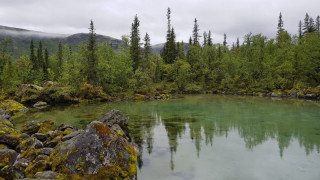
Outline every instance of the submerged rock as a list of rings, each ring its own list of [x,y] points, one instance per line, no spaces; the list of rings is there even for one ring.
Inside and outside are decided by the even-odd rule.
[[[120,126],[124,132],[128,133],[128,121],[124,116],[122,112],[118,110],[111,110],[111,111],[104,115],[99,121],[104,123],[105,124],[110,128],[114,125],[116,124]]]
[[[48,104],[46,102],[42,101],[39,101],[33,105],[33,107],[39,109],[43,109],[48,107]]]

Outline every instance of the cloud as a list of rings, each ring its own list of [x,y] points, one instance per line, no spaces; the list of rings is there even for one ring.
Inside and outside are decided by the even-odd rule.
[[[211,30],[213,34],[214,42],[222,42],[224,32],[228,37],[228,43],[231,44],[239,36],[241,40],[244,35],[250,32],[254,34],[261,33],[271,38],[275,36],[276,32],[278,18],[280,11],[283,14],[284,26],[291,34],[296,34],[299,20],[303,20],[306,11],[314,18],[319,14],[320,0],[314,0],[236,0],[164,0],[160,1],[142,0],[56,0],[30,0],[26,1],[16,0],[1,0],[0,13],[0,21],[2,25],[24,28],[53,33],[70,34],[88,31],[89,23],[92,18],[94,20],[96,29],[98,33],[118,38],[125,34],[130,34],[131,24],[135,15],[138,15],[140,22],[140,30],[142,38],[147,31],[151,37],[151,42],[154,44],[164,42],[166,33],[166,11],[169,6],[172,11],[172,23],[179,41],[184,40],[186,43],[192,32],[194,18],[198,19],[201,32]]]

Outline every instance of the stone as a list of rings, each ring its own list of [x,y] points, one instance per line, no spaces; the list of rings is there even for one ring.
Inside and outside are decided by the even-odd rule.
[[[118,124],[124,132],[128,133],[128,122],[126,118],[124,117],[123,113],[118,110],[111,110],[111,111],[104,115],[99,121],[105,124],[110,128],[115,124]]]
[[[73,129],[73,127],[64,123],[62,124],[59,126],[58,126],[57,130],[62,131],[63,131],[69,128],[72,129]]]
[[[41,91],[43,88],[39,86],[32,84],[21,84],[19,88],[15,93],[16,96],[21,98],[25,95],[26,95],[26,93],[30,93],[30,91],[35,93]],[[27,94],[27,95],[31,95],[29,94]]]
[[[51,81],[47,81],[43,83],[43,87],[57,87],[60,85],[56,82]]]
[[[46,148],[42,148],[39,153],[40,154],[49,156],[50,154],[53,150],[53,148],[44,147]]]
[[[39,109],[43,109],[48,107],[48,104],[46,102],[42,101],[39,101],[33,105],[33,107]]]
[[[5,126],[7,125],[0,124],[0,144],[4,144],[14,148],[16,146],[20,143],[20,139],[19,138],[21,134],[21,132],[11,127]]]
[[[27,133],[25,134],[31,135],[38,132],[40,128],[41,124],[40,121],[30,121],[32,122],[28,122],[23,125],[21,129],[22,134],[23,133]]]
[[[27,139],[22,141],[21,142],[17,148],[18,149],[21,151],[25,151],[29,149],[38,149],[43,148],[43,143],[34,137],[31,137]]]
[[[38,173],[36,174],[36,178],[39,179],[45,179],[43,180],[51,179],[49,180],[54,179],[58,179],[57,177],[59,174],[55,172],[51,171],[44,171],[40,173]]]
[[[18,102],[13,100],[5,100],[0,102],[0,108],[4,110],[3,112],[5,112],[3,113],[9,112],[9,114],[13,114],[17,112],[25,112],[29,110],[25,107],[25,106]]]
[[[57,128],[52,120],[47,120],[43,121],[41,124],[40,122],[40,127],[38,131],[38,133],[42,133],[45,134],[49,132],[49,131],[53,131],[57,129]]]
[[[4,167],[5,166],[12,166],[14,163],[18,155],[19,154],[15,151],[11,149],[0,149],[0,169]]]
[[[65,141],[70,139],[84,132],[82,131],[84,130],[79,130],[77,131],[76,131],[62,137],[62,141]]]
[[[120,136],[109,128],[108,125],[98,121],[93,121],[88,125],[84,131],[82,131],[77,135],[70,139],[59,144],[50,155],[50,160],[52,164],[52,171],[64,174],[87,175],[94,179],[95,178],[103,177],[105,179],[118,177],[120,176],[129,178],[135,176],[137,171],[136,162],[137,164],[137,151],[127,140]]]
[[[46,141],[47,137],[47,135],[42,133],[36,133],[31,136],[34,137],[41,141],[42,142]]]

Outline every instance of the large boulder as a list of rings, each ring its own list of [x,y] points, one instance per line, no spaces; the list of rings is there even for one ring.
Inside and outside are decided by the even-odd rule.
[[[56,147],[50,155],[50,161],[52,164],[52,170],[55,172],[61,173],[74,178],[78,176],[83,177],[89,177],[95,179],[103,178],[105,179],[118,177],[127,178],[131,178],[135,177],[137,170],[136,166],[137,160],[137,150],[125,139],[109,128],[108,125],[98,121],[93,121],[88,125],[84,131],[82,131],[72,138],[62,143]]]
[[[13,165],[16,160],[18,153],[13,150],[9,149],[0,149],[0,177],[7,179],[12,179],[13,177]]]
[[[13,148],[17,146],[20,142],[20,140],[21,132],[16,129],[13,128],[9,126],[2,124],[0,124],[0,144],[3,144],[8,145],[8,146]]]
[[[104,115],[99,121],[107,125],[108,125],[109,128],[116,129],[116,130],[119,128],[113,127],[115,128],[111,128],[115,125],[119,125],[123,131],[127,134],[129,133],[128,125],[128,121],[125,117],[121,111],[117,110],[111,110],[111,111]]]
[[[7,116],[11,114],[11,115],[18,112],[24,112],[28,110],[25,106],[16,101],[12,100],[5,100],[0,102],[1,114],[4,114],[4,116]]]
[[[19,88],[15,93],[15,95],[19,98],[20,98],[22,103],[34,103],[38,101],[40,92],[43,88],[39,86],[32,84],[21,84]]]

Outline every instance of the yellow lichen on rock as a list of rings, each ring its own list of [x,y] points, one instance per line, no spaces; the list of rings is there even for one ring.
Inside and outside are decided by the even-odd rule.
[[[5,100],[1,102],[0,103],[0,108],[7,110],[14,113],[14,112],[18,112],[23,109],[26,109],[26,107],[18,102],[17,102],[13,100]]]

